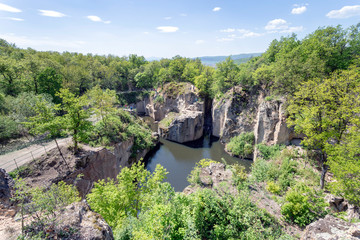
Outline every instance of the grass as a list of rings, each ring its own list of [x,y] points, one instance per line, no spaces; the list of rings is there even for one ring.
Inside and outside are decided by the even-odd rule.
[[[168,128],[174,120],[178,114],[174,112],[170,112],[166,117],[159,122],[159,127],[164,128]]]

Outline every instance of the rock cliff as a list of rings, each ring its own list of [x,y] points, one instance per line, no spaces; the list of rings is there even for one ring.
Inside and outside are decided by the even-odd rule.
[[[233,137],[245,132],[254,132],[255,138],[255,144],[263,143],[270,144],[283,144],[287,145],[291,143],[298,143],[291,140],[301,139],[303,136],[295,134],[293,130],[287,126],[285,112],[285,99],[270,100],[266,101],[261,94],[259,94],[255,91],[251,92],[244,90],[240,87],[234,87],[225,94],[223,98],[213,101],[212,118],[213,119],[212,126],[213,127],[212,132],[213,135],[221,138],[222,142],[228,142]]]
[[[137,103],[138,114],[148,115],[156,121],[162,121],[162,124],[159,124],[159,132],[160,136],[166,139],[177,142],[182,143],[196,140],[202,137],[204,126],[204,103],[201,99],[196,88],[191,83],[167,83],[161,90],[157,91],[149,98]],[[146,105],[144,110],[145,103]]]
[[[213,101],[212,116],[212,133],[213,135],[221,138],[223,142],[227,142],[232,137],[238,135],[243,132],[250,132],[254,129],[258,106],[259,99],[258,101],[259,96],[253,93],[245,91],[240,87],[234,87],[225,94],[223,98]]]

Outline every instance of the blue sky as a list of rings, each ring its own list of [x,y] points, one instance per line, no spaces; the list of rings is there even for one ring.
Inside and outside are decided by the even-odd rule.
[[[189,57],[240,54],[265,51],[273,39],[287,36],[293,32],[301,39],[321,26],[335,26],[340,24],[345,28],[360,22],[360,0],[316,0],[310,1],[274,0],[157,0],[18,0],[0,0],[0,37],[23,48],[30,47],[37,50],[67,51],[100,54],[112,54],[121,56],[131,54],[136,54],[148,57],[171,57],[178,55]]]

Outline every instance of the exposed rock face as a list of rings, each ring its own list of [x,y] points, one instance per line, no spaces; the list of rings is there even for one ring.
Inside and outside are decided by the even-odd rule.
[[[244,91],[241,87],[234,87],[226,93],[222,99],[213,101],[212,117],[213,121],[212,127],[213,127],[212,133],[213,135],[221,138],[223,142],[228,142],[230,138],[238,135],[244,132],[254,132],[255,138],[255,144],[261,143],[272,144],[283,144],[288,145],[291,143],[297,144],[298,142],[291,140],[302,139],[303,135],[298,135],[290,128],[286,125],[285,106],[285,99],[265,101],[262,96],[255,92]]]
[[[285,110],[284,104],[286,100],[282,99],[283,100],[263,101],[259,106],[256,123],[254,130],[255,140],[256,144],[260,143],[275,144],[282,144],[289,145],[292,139],[297,138],[302,138],[302,136],[296,135],[294,131],[288,127],[286,123]]]
[[[359,207],[355,206],[351,204],[343,198],[341,197],[337,197],[330,194],[325,197],[325,198],[333,212],[346,212],[347,217],[349,220],[354,219],[360,219],[360,211]]]
[[[66,182],[70,183],[74,183],[77,187],[81,196],[83,197],[90,192],[93,186],[94,182],[103,179],[116,179],[116,177],[120,172],[122,168],[131,166],[135,162],[144,157],[149,150],[150,149],[146,149],[141,152],[138,152],[135,158],[131,158],[131,149],[133,145],[134,141],[132,138],[128,140],[115,145],[114,152],[112,152],[105,148],[99,151],[93,152],[86,156],[77,160],[76,165],[76,170],[66,177]],[[76,179],[79,174],[83,175],[80,179]]]
[[[137,107],[139,107],[138,114],[144,114],[149,116],[156,121],[160,121],[167,118],[169,122],[165,125],[159,125],[159,135],[164,138],[173,141],[181,143],[197,140],[202,137],[204,126],[204,103],[200,98],[198,91],[191,83],[168,83],[163,87],[162,91],[157,92],[149,99],[145,99],[137,104]],[[144,111],[143,104],[147,104]],[[175,116],[170,119],[168,119],[170,115]]]
[[[183,111],[180,115],[176,116],[172,122],[171,122],[169,127],[159,126],[159,132],[160,136],[166,139],[177,142],[182,143],[196,140],[202,137],[203,133],[204,119],[203,112],[193,111]]]
[[[4,205],[6,206],[10,204],[10,199],[11,199],[14,186],[14,182],[12,178],[6,173],[5,169],[0,168],[0,205]]]
[[[243,91],[241,87],[234,87],[226,93],[222,99],[213,101],[212,118],[212,135],[219,137],[226,142],[232,137],[238,135],[243,132],[249,132],[253,131],[255,124],[257,108],[258,96],[247,92]]]
[[[233,186],[232,179],[232,172],[230,169],[226,169],[225,165],[221,163],[211,163],[210,166],[201,169],[199,174],[200,180],[200,186],[206,188],[220,188],[221,190],[222,186],[221,183],[227,182],[226,188],[228,188],[232,194],[236,192],[236,187]],[[194,186],[188,186],[182,191],[186,194],[190,194],[194,192],[195,192],[198,187]]]
[[[360,240],[360,223],[353,224],[334,217],[328,214],[324,219],[321,219],[307,226],[305,231],[301,239],[304,240]]]
[[[204,103],[201,101],[196,89],[192,84],[188,83],[181,83],[177,85],[173,83],[169,83],[164,86],[164,90],[160,92],[156,92],[149,100],[146,106],[146,113],[156,121],[160,121],[165,118],[167,114],[171,112],[180,113],[184,111],[204,111]],[[159,97],[163,99],[163,102],[158,102],[156,101]],[[144,101],[147,102],[147,100]]]
[[[76,229],[73,235],[68,239],[89,240],[110,240],[114,239],[112,231],[110,227],[99,214],[92,212],[90,208],[86,202],[78,202],[70,205],[63,211],[57,216],[56,223],[56,229],[65,229],[69,228]]]

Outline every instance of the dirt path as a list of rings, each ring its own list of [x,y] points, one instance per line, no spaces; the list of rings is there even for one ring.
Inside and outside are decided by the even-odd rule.
[[[42,144],[35,144],[20,150],[8,153],[4,155],[0,155],[0,168],[4,168],[7,172],[13,171],[17,166],[19,167],[30,161],[39,157],[54,148],[56,148],[56,144],[54,140],[50,142]],[[60,147],[61,146],[71,143],[71,137],[67,137],[69,138],[65,138],[57,140]]]

